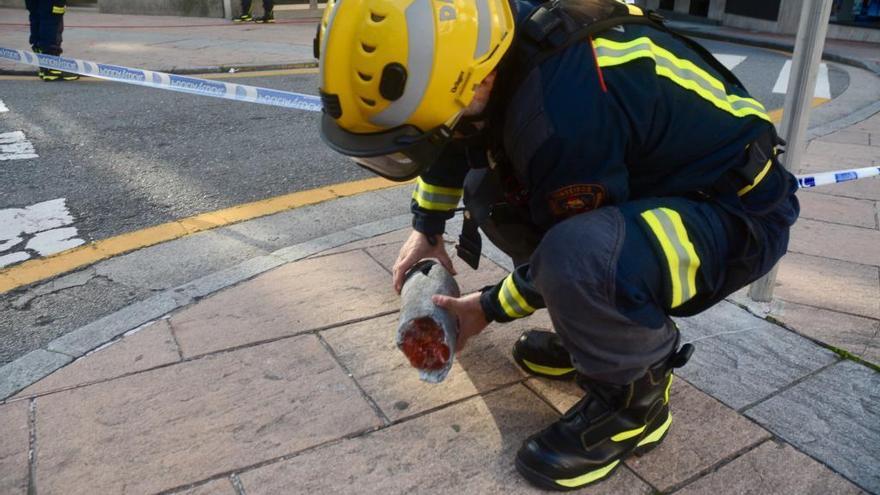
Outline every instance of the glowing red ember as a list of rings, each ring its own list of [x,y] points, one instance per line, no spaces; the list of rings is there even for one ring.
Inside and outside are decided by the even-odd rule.
[[[402,351],[407,357],[414,368],[428,370],[438,370],[443,368],[450,359],[450,349],[444,342],[444,336],[442,328],[431,318],[425,317],[413,321],[410,328],[405,332],[402,344]]]

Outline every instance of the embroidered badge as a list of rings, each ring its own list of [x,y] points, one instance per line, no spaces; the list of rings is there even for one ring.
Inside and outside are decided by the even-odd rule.
[[[598,184],[578,184],[576,185],[568,186],[553,192],[549,196],[549,203],[550,209],[554,216],[561,218],[565,218],[596,209],[604,202],[605,196],[605,190],[603,186]]]

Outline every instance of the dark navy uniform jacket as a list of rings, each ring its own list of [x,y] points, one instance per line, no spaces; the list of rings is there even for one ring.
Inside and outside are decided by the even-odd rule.
[[[773,128],[763,106],[717,71],[686,43],[668,32],[646,25],[627,24],[602,32],[555,55],[527,74],[515,75],[522,83],[500,96],[493,90],[491,112],[503,112],[501,118],[488,117],[497,132],[489,141],[490,161],[503,161],[509,174],[524,191],[531,223],[543,232],[573,214],[643,198],[687,195],[714,185],[725,172],[746,160],[748,145]],[[415,229],[427,234],[442,233],[461,194],[464,177],[481,153],[457,143],[447,147],[440,160],[418,179],[412,202]],[[531,294],[526,266],[515,273],[516,286],[532,306],[541,306],[540,294]],[[540,3],[520,0],[515,2],[520,21]],[[495,85],[515,76],[506,72],[502,61]]]

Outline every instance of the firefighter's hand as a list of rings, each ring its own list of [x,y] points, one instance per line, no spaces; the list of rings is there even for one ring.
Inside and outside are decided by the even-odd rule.
[[[484,330],[488,325],[487,319],[480,303],[481,292],[477,292],[458,298],[440,295],[434,295],[432,298],[434,304],[451,312],[458,318],[459,330],[456,349],[457,352],[461,351],[469,339]]]
[[[397,259],[393,267],[392,279],[394,288],[399,294],[402,289],[404,281],[404,277],[411,267],[423,259],[428,258],[435,258],[453,275],[457,275],[451,260],[445,249],[444,243],[441,235],[434,236],[435,245],[431,245],[427,237],[423,234],[414,230],[401,248]]]

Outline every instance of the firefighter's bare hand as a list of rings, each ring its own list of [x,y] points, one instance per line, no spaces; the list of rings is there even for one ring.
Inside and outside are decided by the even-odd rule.
[[[441,235],[434,236],[436,240],[435,245],[431,245],[427,237],[423,234],[414,230],[401,248],[397,259],[393,267],[392,279],[394,288],[399,294],[402,289],[405,275],[412,266],[423,259],[428,258],[436,258],[451,274],[456,275],[452,262],[446,251],[443,240]]]
[[[487,319],[480,303],[481,292],[477,292],[458,298],[440,295],[434,295],[432,298],[434,304],[451,312],[458,318],[459,330],[456,348],[456,352],[461,351],[469,339],[484,330],[488,325]]]

